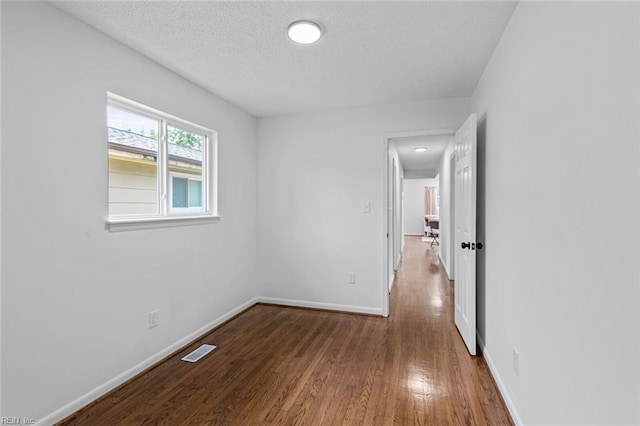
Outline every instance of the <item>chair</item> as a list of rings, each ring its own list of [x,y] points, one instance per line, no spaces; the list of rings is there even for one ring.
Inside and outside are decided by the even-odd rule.
[[[430,230],[429,232],[429,236],[433,238],[433,239],[430,246],[432,247],[435,242],[438,246],[439,244],[439,221],[437,220],[430,220],[429,223]]]

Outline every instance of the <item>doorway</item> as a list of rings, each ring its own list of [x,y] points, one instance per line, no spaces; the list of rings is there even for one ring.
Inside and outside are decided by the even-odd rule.
[[[449,184],[455,188],[455,201],[447,217],[454,215],[453,225],[455,229],[453,235],[447,236],[447,240],[453,243],[456,268],[454,286],[455,301],[454,306],[454,321],[471,355],[476,355],[476,250],[483,250],[483,243],[476,240],[476,217],[477,205],[476,201],[477,183],[477,116],[473,112],[455,132],[449,129],[441,130],[410,132],[385,136],[386,151],[385,156],[385,196],[388,208],[393,205],[393,195],[389,189],[389,183],[395,182],[395,175],[401,168],[404,172],[404,176],[408,178],[411,163],[422,166],[427,157],[410,155],[403,157],[400,142],[412,142],[415,152],[426,153],[429,148],[430,137],[444,137],[445,144],[442,152],[434,152],[432,167],[442,176],[451,177],[450,169],[455,165],[455,180]],[[384,218],[387,225],[386,237],[393,239],[398,237],[394,221],[401,216],[395,211],[387,209]],[[383,288],[383,316],[389,316],[389,293],[386,283]],[[394,268],[393,262],[386,262],[385,274],[386,278]],[[445,156],[446,146],[456,152],[451,162],[451,151]],[[389,259],[389,241],[384,245]],[[452,225],[448,224],[440,229],[440,232]],[[445,234],[440,233],[441,241],[445,238]],[[411,146],[405,152],[411,153]]]
[[[431,178],[435,179],[446,150],[456,129],[433,129],[402,132],[394,132],[385,134],[384,179],[385,205],[383,221],[386,225],[385,230],[384,259],[385,258],[383,296],[383,316],[389,316],[389,295],[401,257],[404,239],[404,231],[407,225],[403,221],[405,183],[409,179]],[[427,148],[418,155],[414,153],[416,148]]]

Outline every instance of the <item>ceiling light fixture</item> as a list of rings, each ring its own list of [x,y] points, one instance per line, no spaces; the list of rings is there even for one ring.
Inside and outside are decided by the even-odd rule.
[[[425,147],[418,147],[413,149],[415,150],[413,151],[418,152],[424,152],[428,149]]]
[[[314,23],[315,22],[301,20],[291,23],[288,28],[288,35],[290,39],[297,43],[302,44],[310,44],[315,42],[320,39],[321,35],[321,30],[318,24]]]

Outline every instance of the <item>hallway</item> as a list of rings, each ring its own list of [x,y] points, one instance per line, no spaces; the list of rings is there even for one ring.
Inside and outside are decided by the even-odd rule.
[[[410,406],[405,411],[422,412],[428,424],[463,424],[467,425],[494,424],[513,424],[511,419],[483,358],[470,356],[454,324],[454,304],[453,282],[449,281],[438,256],[439,247],[422,241],[420,237],[405,237],[403,258],[395,280],[390,299],[390,328],[399,334],[397,344],[402,346],[402,358],[406,360],[406,367],[399,378],[400,382],[406,383],[406,401]],[[404,353],[410,348],[412,352]]]
[[[513,424],[482,357],[470,357],[453,323],[453,290],[437,257],[436,246],[432,249],[418,237],[407,237],[403,259],[391,296],[391,316],[386,318],[258,304],[149,371],[65,420],[61,424],[124,425],[155,424],[224,424],[229,425],[276,424],[334,425],[339,424],[392,425],[504,425]],[[196,364],[182,362],[179,358],[202,343],[216,344],[219,348]]]

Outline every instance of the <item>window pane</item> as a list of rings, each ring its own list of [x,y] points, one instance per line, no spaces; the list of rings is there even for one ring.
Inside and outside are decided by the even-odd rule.
[[[109,160],[109,216],[159,214],[158,193],[158,143],[159,121],[110,106],[107,106],[108,128]]]
[[[184,178],[172,177],[172,207],[177,208],[184,208],[188,207],[188,179]]]
[[[203,187],[202,183],[203,177],[203,155],[205,140],[205,136],[171,126],[167,126],[168,136],[168,160],[169,172],[179,174],[185,178],[185,185],[186,196],[184,205],[179,205],[173,204],[173,208],[186,207],[203,209]]]
[[[188,207],[202,207],[202,182],[197,180],[191,180],[191,178],[188,182]]]

